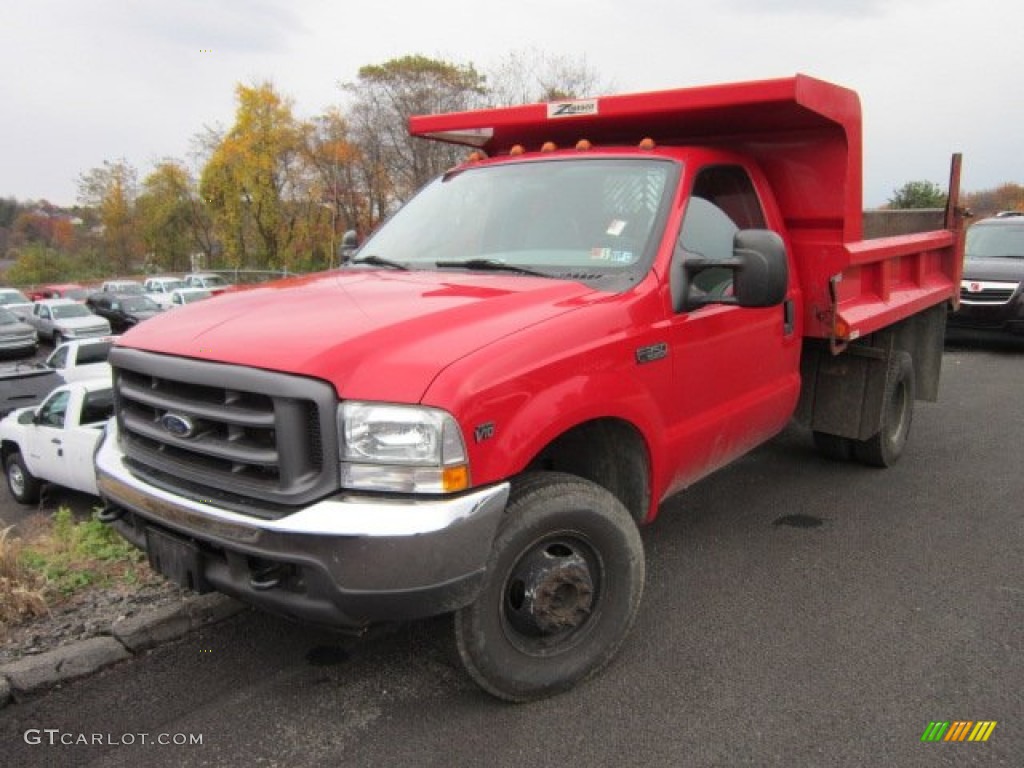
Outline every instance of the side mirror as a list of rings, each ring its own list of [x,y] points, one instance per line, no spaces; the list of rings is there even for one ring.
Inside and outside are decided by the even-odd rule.
[[[788,288],[788,267],[785,246],[780,236],[771,230],[752,229],[738,231],[734,237],[732,258],[689,258],[683,262],[685,285],[684,309],[691,311],[712,304],[722,304],[753,308],[775,306],[784,301]],[[727,278],[716,277],[717,287],[712,291],[702,291],[695,280],[701,273],[713,269]]]
[[[358,234],[355,230],[347,230],[343,235],[338,251],[340,265],[350,261],[360,245]]]
[[[18,423],[24,425],[37,423],[38,412],[35,410],[28,410],[20,414],[17,419]]]
[[[779,305],[784,301],[788,287],[788,267],[785,246],[780,236],[769,230],[744,230],[737,233],[734,242],[734,258],[742,264],[735,272],[735,294],[740,307],[767,307]]]

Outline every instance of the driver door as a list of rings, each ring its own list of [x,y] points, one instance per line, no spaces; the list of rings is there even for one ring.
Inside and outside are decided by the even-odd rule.
[[[68,463],[64,458],[65,425],[71,392],[65,388],[52,393],[37,410],[27,461],[29,470],[38,476],[59,484],[65,484],[70,477]]]
[[[800,336],[794,332],[790,298],[782,305],[756,309],[716,302],[696,309],[674,311],[670,321],[671,346],[678,403],[672,438],[676,456],[682,457],[671,490],[679,490],[722,466],[780,431],[788,421],[799,395]],[[748,171],[740,165],[717,165],[704,168],[695,178],[676,244],[672,267],[673,275],[683,275],[683,263],[689,258],[731,259],[735,234],[741,229],[766,229],[766,216]],[[732,294],[732,270],[715,266],[692,275],[692,282],[699,294],[728,302]]]

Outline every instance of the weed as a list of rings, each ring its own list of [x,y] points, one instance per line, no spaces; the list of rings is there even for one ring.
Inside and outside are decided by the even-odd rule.
[[[7,624],[47,613],[49,603],[59,601],[90,587],[120,584],[136,586],[155,578],[140,552],[93,516],[88,520],[76,521],[68,508],[62,506],[51,519],[37,525],[28,533],[25,541],[12,537],[9,529],[0,533],[0,623]]]
[[[46,613],[47,606],[43,591],[44,579],[25,562],[22,540],[12,537],[10,527],[0,532],[0,624],[7,624]]]

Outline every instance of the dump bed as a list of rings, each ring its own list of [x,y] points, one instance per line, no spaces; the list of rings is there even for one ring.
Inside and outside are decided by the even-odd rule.
[[[788,78],[415,117],[409,120],[412,135],[479,148],[492,157],[513,152],[539,150],[546,141],[565,148],[585,139],[595,146],[636,145],[646,137],[661,145],[697,145],[727,148],[753,157],[768,177],[781,210],[804,292],[805,334],[842,343],[867,334],[936,304],[956,300],[962,263],[962,225],[955,214],[958,171],[954,175],[945,230],[865,241],[862,234],[862,124],[859,97],[851,90],[802,75]]]

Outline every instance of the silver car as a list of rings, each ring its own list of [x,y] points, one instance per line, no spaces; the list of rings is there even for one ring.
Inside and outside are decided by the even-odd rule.
[[[23,318],[31,313],[33,305],[30,299],[23,293],[17,289],[4,287],[0,289],[0,306],[13,312],[20,317]]]
[[[0,307],[0,351],[11,351],[27,353],[33,352],[38,344],[38,335],[34,328],[26,323],[10,310]]]
[[[36,302],[31,315],[27,317],[27,322],[35,328],[40,338],[52,341],[55,346],[66,340],[111,335],[111,326],[107,320],[95,315],[84,305],[70,299],[51,299]]]

